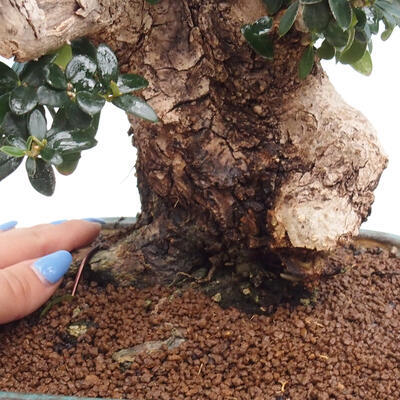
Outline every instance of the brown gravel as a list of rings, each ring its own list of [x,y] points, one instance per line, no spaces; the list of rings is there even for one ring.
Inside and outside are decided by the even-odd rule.
[[[311,297],[295,307],[282,303],[273,315],[247,315],[235,309],[222,310],[215,302],[194,290],[181,292],[159,287],[141,290],[130,288],[99,287],[94,283],[79,288],[77,300],[55,305],[42,319],[37,316],[0,328],[0,390],[85,396],[156,400],[203,399],[224,400],[301,399],[400,399],[400,261],[386,253],[341,251],[339,255],[346,260],[346,271],[316,285]],[[186,340],[176,348],[170,350],[164,342],[160,350],[135,354],[133,361],[120,363],[112,358],[115,352],[151,341],[164,341],[176,335]],[[75,330],[67,329],[73,321]],[[67,332],[81,335],[76,338]]]

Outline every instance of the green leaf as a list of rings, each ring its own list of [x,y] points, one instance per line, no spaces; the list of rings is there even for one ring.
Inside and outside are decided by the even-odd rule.
[[[0,94],[8,93],[16,87],[18,83],[18,77],[16,73],[9,67],[5,64],[1,62],[0,63]]]
[[[123,74],[118,77],[117,85],[119,90],[121,94],[132,93],[130,92],[135,91],[146,88],[148,86],[148,82],[146,79],[139,75],[135,74]]]
[[[56,89],[65,90],[67,87],[67,81],[63,71],[61,69],[58,65],[54,64],[49,64],[44,68],[44,72],[46,80],[47,83],[51,86]]]
[[[15,114],[20,115],[26,114],[32,110],[36,107],[38,101],[37,97],[36,92],[32,87],[19,86],[12,91],[10,96],[9,103],[10,110]]]
[[[113,100],[112,103],[118,107],[129,113],[152,122],[157,122],[158,120],[157,116],[153,109],[142,99],[128,94],[125,94]]]
[[[71,42],[72,52],[74,56],[79,55],[89,56],[92,60],[96,59],[96,49],[95,47],[88,39],[84,38],[79,38],[81,39],[76,39]]]
[[[311,44],[304,51],[299,63],[299,75],[300,79],[304,79],[308,76],[311,71],[314,64],[314,59],[315,53],[314,48]]]
[[[77,55],[79,56],[74,56],[68,64],[65,72],[68,80],[72,80],[76,75],[81,73],[88,74],[94,74],[97,68],[96,63],[90,58],[86,56],[82,55]]]
[[[71,102],[64,108],[58,110],[56,115],[53,121],[52,126],[47,135],[50,136],[54,133],[67,130],[82,129],[86,129],[90,127],[94,119],[96,119],[96,116],[92,119],[89,115],[85,113],[78,107],[76,103]]]
[[[161,0],[146,0],[147,2],[148,3],[152,5],[154,5],[158,4]]]
[[[96,85],[96,82],[92,75],[96,72],[97,67],[96,63],[90,58],[86,56],[82,55],[78,55],[73,57],[67,66],[65,71],[67,79],[74,85],[77,90],[93,90]]]
[[[335,54],[335,48],[326,40],[324,40],[319,48],[318,47],[317,54],[320,59],[324,59],[328,60],[333,58]]]
[[[327,27],[331,17],[330,11],[328,6],[326,2],[319,2],[321,3],[310,4],[304,5],[303,12],[303,21],[310,31],[315,32],[322,32]]]
[[[6,114],[9,110],[9,99],[10,95],[8,93],[1,96],[0,97],[0,126]]]
[[[36,162],[34,158],[28,157],[25,164],[26,170],[28,174],[28,176],[34,176],[36,172]]]
[[[44,105],[52,107],[64,107],[68,105],[71,101],[65,91],[58,91],[50,89],[45,86],[40,86],[37,91],[38,103]]]
[[[46,196],[50,196],[54,193],[55,187],[55,177],[53,169],[51,165],[47,163],[43,160],[39,158],[34,159],[32,158],[27,158],[26,165],[26,169],[28,174],[29,180],[34,189],[40,193]]]
[[[266,16],[261,18],[252,24],[247,24],[242,26],[241,31],[246,40],[251,47],[260,55],[270,60],[274,59],[273,58],[273,44],[272,39],[269,34],[272,28],[272,24],[273,20],[269,17]]]
[[[98,95],[99,94],[94,94],[86,91],[82,91],[77,93],[76,99],[77,103],[81,110],[88,114],[92,116],[100,112],[103,107],[105,103],[105,99]]]
[[[371,56],[369,52],[365,50],[363,57],[351,65],[355,70],[364,75],[369,76],[372,72],[373,66]]]
[[[359,8],[354,8],[353,11],[354,15],[355,14],[357,21],[357,23],[355,27],[358,29],[363,29],[365,26],[367,22],[367,18],[364,10]]]
[[[63,174],[64,175],[69,175],[73,173],[77,167],[78,164],[81,157],[81,153],[71,153],[67,154],[64,154],[62,158],[63,160],[61,164],[57,166],[56,167],[59,173]],[[0,174],[1,172],[1,166],[0,168]]]
[[[40,140],[44,139],[46,135],[47,127],[46,119],[44,115],[37,109],[35,109],[30,115],[28,121],[28,130],[30,134]]]
[[[60,154],[53,149],[47,146],[41,150],[40,155],[43,160],[56,166],[60,166],[63,162],[63,159]]]
[[[21,62],[23,63],[17,62],[15,61],[11,67],[13,71],[15,71],[18,77],[22,74],[26,67],[28,63],[29,62]]]
[[[12,156],[7,155],[4,153],[0,152],[0,181],[7,177],[9,175],[16,170],[21,163],[22,162],[22,158],[16,158]]]
[[[348,0],[329,0],[329,5],[333,15],[337,22],[340,27],[344,30],[349,29],[352,19],[352,9],[350,4]]]
[[[13,157],[21,157],[25,156],[25,152],[24,150],[17,147],[11,146],[3,146],[0,148],[0,152],[1,151],[6,154]]]
[[[42,57],[37,61],[29,61],[26,65],[23,70],[20,74],[20,79],[25,83],[33,87],[37,87],[41,85],[45,84],[46,80],[44,74],[44,70],[45,66],[51,63],[55,59],[56,55],[52,54],[53,55],[47,55]]]
[[[72,52],[71,45],[67,44],[66,44],[57,50],[55,54],[56,56],[53,62],[56,65],[60,68],[64,70],[72,58]]]
[[[265,6],[267,10],[269,15],[272,15],[279,11],[283,4],[283,0],[263,0],[264,6]]]
[[[27,129],[27,120],[26,115],[20,116],[16,115],[11,112],[7,112],[3,120],[1,127],[1,132],[5,134],[8,137],[19,137],[25,141],[29,135]]]
[[[356,32],[354,40],[350,48],[343,52],[339,57],[339,61],[344,64],[353,64],[362,58],[366,50],[367,46],[367,42],[364,37],[360,32]]]
[[[319,3],[324,0],[300,0],[300,3],[303,4],[314,4]]]
[[[64,154],[75,153],[92,148],[98,143],[94,138],[84,134],[78,130],[73,131],[66,131],[58,132],[52,136],[48,138],[48,145],[53,149],[59,153],[64,157]]]
[[[112,50],[108,46],[104,44],[100,44],[97,49],[96,55],[96,59],[100,75],[101,80],[107,87],[111,81],[117,82],[118,76],[118,62],[117,58]]]
[[[285,35],[291,28],[297,16],[299,8],[299,1],[295,1],[295,2],[291,4],[282,17],[279,25],[279,29],[278,30],[281,37]]]
[[[347,45],[349,37],[349,31],[343,31],[335,21],[331,20],[328,25],[325,31],[324,30],[324,35],[326,39],[331,45],[339,49],[342,49]]]

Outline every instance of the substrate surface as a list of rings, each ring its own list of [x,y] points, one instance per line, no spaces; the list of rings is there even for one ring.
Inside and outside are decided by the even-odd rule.
[[[80,286],[77,297],[74,301],[55,304],[45,316],[39,318],[38,314],[0,328],[0,390],[94,397],[159,400],[200,399],[228,400],[301,399],[400,399],[400,260],[384,252],[342,250],[337,253],[347,267],[344,272],[316,284],[312,296],[295,306],[282,303],[272,315],[249,315],[232,308],[224,310],[215,302],[194,289],[183,291],[158,287],[139,290],[132,288],[101,287],[94,283]],[[125,358],[118,357],[117,351],[138,346]],[[57,295],[70,292],[70,281]]]

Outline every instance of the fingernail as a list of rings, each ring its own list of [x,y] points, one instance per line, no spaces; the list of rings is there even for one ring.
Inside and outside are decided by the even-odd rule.
[[[88,222],[98,223],[103,225],[106,224],[106,221],[102,219],[94,218],[84,218],[82,219]]]
[[[45,256],[39,259],[33,264],[33,268],[40,278],[42,278],[51,284],[56,283],[59,279],[63,277],[68,270],[70,265],[72,261],[72,257],[70,253],[64,250],[61,250]]]
[[[67,221],[66,219],[62,220],[58,220],[51,222],[50,223],[50,224],[57,225],[61,224]]]
[[[16,221],[10,221],[0,225],[0,231],[7,231],[12,229],[16,226],[18,222]]]

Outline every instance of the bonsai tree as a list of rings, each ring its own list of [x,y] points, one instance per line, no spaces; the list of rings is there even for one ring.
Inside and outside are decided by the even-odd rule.
[[[279,259],[290,276],[314,276],[323,272],[323,253],[357,233],[360,225],[368,216],[373,199],[373,191],[387,162],[371,125],[361,113],[344,103],[329,81],[320,64],[320,59],[333,59],[367,75],[372,71],[372,37],[379,33],[385,41],[400,22],[400,0],[196,0],[66,1],[58,2],[29,0],[24,2],[6,2],[2,7],[2,23],[0,27],[0,54],[17,60],[12,70],[4,66],[0,70],[0,108],[1,132],[0,179],[4,178],[18,167],[24,157],[32,185],[47,196],[54,191],[53,165],[62,173],[69,174],[76,168],[82,151],[94,146],[100,111],[106,100],[127,111],[131,126],[130,133],[138,152],[136,167],[142,210],[134,229],[96,260],[103,265],[114,265],[148,282],[171,282],[178,272],[188,273],[199,266],[209,266],[209,278],[216,267],[246,264],[265,266]],[[51,113],[52,127],[47,129],[46,117]]]

